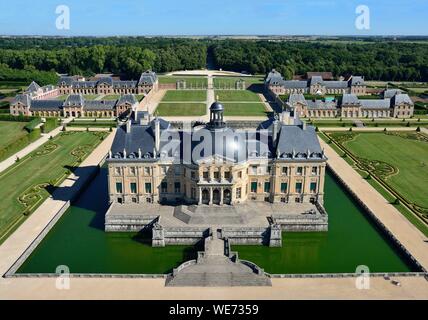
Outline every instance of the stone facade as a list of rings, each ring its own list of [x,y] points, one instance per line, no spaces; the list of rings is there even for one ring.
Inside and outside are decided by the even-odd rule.
[[[140,77],[138,81],[131,80],[129,81],[115,80],[110,77],[104,77],[99,79],[87,81],[83,78],[76,76],[71,76],[61,77],[58,82],[58,89],[60,94],[105,94],[103,95],[118,94],[122,95],[127,94],[146,94],[152,90],[158,90],[158,79],[156,73],[149,71],[145,71]]]
[[[194,128],[189,131],[172,129],[167,121],[157,119],[140,119],[137,115],[124,126],[119,128],[108,159],[109,191],[110,201],[118,203],[181,203],[205,205],[233,205],[248,201],[312,203],[323,202],[326,159],[320,147],[313,127],[308,127],[296,117],[285,112],[280,120],[272,119],[261,124],[258,132],[265,129],[270,136],[267,148],[263,154],[259,150],[247,154],[244,160],[229,159],[223,152],[215,152],[209,156],[195,159],[187,163],[163,152],[161,135],[170,131],[180,136],[199,134],[200,130],[205,130],[212,136],[220,133],[233,136],[236,131],[226,127],[223,121],[222,109],[216,112],[211,106],[211,122],[202,128]],[[245,141],[236,148],[248,148]],[[260,141],[256,141],[256,148],[260,148]],[[231,148],[237,147],[233,142]]]
[[[367,89],[363,77],[359,76],[352,76],[348,81],[338,80],[340,81],[324,80],[321,76],[315,75],[306,80],[284,80],[281,74],[275,70],[272,70],[268,75],[265,81],[265,86],[268,91],[276,95],[280,95],[298,93],[304,94],[321,95],[331,94],[332,95],[346,94],[365,95],[367,94]]]
[[[117,100],[113,100],[109,101],[105,100],[85,100],[83,95],[70,95],[65,101],[52,99],[50,100],[32,100],[28,94],[23,94],[15,97],[14,101],[10,104],[10,114],[16,116],[21,114],[29,116],[52,117],[120,117],[125,116],[137,109],[139,103],[134,95],[123,95]]]
[[[387,89],[379,99],[359,99],[357,95],[351,94],[345,94],[341,97],[328,100],[326,98],[309,100],[304,98],[303,94],[291,94],[285,104],[285,107],[293,110],[303,117],[317,118],[330,117],[355,118],[386,118],[390,117],[403,118],[409,118],[413,116],[414,108],[414,104],[408,95],[398,92],[391,96]]]

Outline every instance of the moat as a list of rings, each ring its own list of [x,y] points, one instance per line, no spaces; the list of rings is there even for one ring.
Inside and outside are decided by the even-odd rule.
[[[152,248],[150,237],[133,233],[104,233],[104,215],[107,209],[107,169],[101,169],[100,173],[77,201],[56,224],[18,271],[18,273],[54,273],[58,265],[67,265],[71,273],[150,274],[168,273],[183,262],[195,258],[197,251],[202,249],[197,246],[168,246],[164,248]],[[367,265],[371,272],[401,272],[418,271],[417,267],[410,263],[401,253],[366,216],[364,212],[335,180],[329,172],[326,176],[325,191],[325,207],[329,214],[329,231],[320,233],[283,233],[283,248],[271,248],[263,246],[233,246],[233,250],[238,251],[240,258],[254,262],[267,272],[287,274],[302,273],[353,273],[359,265]]]

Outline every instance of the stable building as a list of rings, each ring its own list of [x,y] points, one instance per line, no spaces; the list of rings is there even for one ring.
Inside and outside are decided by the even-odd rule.
[[[82,94],[70,94],[65,101],[52,99],[48,100],[33,100],[29,94],[21,94],[16,96],[10,106],[10,114],[17,116],[21,114],[27,116],[54,117],[124,117],[137,109],[139,103],[134,94],[128,94],[122,95],[118,100],[86,100]]]
[[[268,91],[269,92],[274,95],[282,95],[298,93],[316,95],[324,95],[328,94],[335,95],[345,94],[366,95],[367,91],[366,85],[363,77],[359,76],[351,76],[348,81],[342,80],[327,80],[323,79],[322,75],[309,74],[310,78],[306,80],[285,80],[279,72],[274,69],[267,75],[265,82],[265,86]]]
[[[127,94],[146,94],[153,90],[157,90],[158,86],[158,78],[155,72],[151,71],[147,71],[142,73],[138,81],[132,80],[117,80],[110,77],[102,77],[98,79],[88,81],[83,78],[76,76],[64,76],[59,79],[57,86],[60,94],[64,95],[67,94],[101,94],[105,95],[118,94],[122,95]]]

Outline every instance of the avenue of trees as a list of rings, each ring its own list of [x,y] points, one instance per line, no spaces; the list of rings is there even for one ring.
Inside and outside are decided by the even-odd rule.
[[[310,71],[331,71],[335,76],[353,74],[364,75],[368,80],[405,81],[428,81],[428,42],[421,41],[413,42],[384,40],[359,42],[355,41],[305,41],[231,40],[127,37],[112,37],[104,38],[88,37],[66,38],[6,38],[0,38],[0,80],[29,80],[38,79],[42,84],[51,83],[56,73],[90,75],[107,72],[121,75],[123,79],[137,79],[144,70],[151,69],[159,73],[177,70],[205,68],[208,59],[211,65],[224,70],[245,71],[254,74],[265,74],[273,68],[277,69],[287,78]]]

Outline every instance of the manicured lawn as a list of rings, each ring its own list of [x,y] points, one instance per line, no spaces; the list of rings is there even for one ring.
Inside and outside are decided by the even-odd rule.
[[[206,101],[207,97],[207,93],[206,90],[168,90],[164,96],[162,101],[168,102],[181,101],[197,101],[197,102],[201,101]]]
[[[235,86],[236,81],[241,80],[241,79],[245,81],[246,86],[254,84],[257,84],[262,85],[264,82],[264,77],[260,76],[261,77],[225,77],[227,76],[221,77],[215,77],[213,80],[215,89],[216,88],[234,88]]]
[[[160,116],[201,116],[206,114],[206,104],[202,103],[160,103],[156,109],[155,113]]]
[[[400,194],[410,202],[423,207],[428,208],[428,198],[427,194],[428,186],[428,141],[419,141],[414,138],[418,135],[414,132],[404,133],[397,133],[392,134],[378,133],[357,133],[353,139],[342,144],[352,153],[358,157],[370,160],[375,160],[380,161],[394,168],[397,173],[384,177],[386,183],[393,188]],[[339,134],[331,133],[333,138]]]
[[[0,188],[2,191],[2,199],[0,202],[0,242],[4,240],[3,235],[8,234],[11,228],[15,227],[25,219],[26,215],[32,212],[49,196],[52,191],[53,187],[61,183],[70,172],[75,167],[85,158],[90,154],[95,147],[107,133],[103,132],[65,132],[52,139],[29,155],[25,157],[8,169],[0,174]]]
[[[262,103],[224,103],[225,110],[224,113],[225,116],[266,116],[266,112],[265,107]]]
[[[140,102],[144,97],[144,95],[142,94],[138,95],[135,95],[135,96],[138,102],[139,101]]]
[[[215,95],[218,100],[222,102],[233,101],[252,101],[256,102],[260,101],[260,100],[259,96],[255,93],[251,91],[247,90],[215,90]]]
[[[187,87],[202,87],[200,86],[206,87],[207,85],[207,77],[203,76],[160,76],[158,77],[160,85],[161,84],[174,84],[179,80],[185,80],[186,82]]]
[[[23,128],[28,124],[28,122],[24,122],[4,121],[0,121],[0,148],[5,146],[13,142],[17,139],[29,133]]]
[[[101,100],[116,100],[120,98],[120,95],[108,95],[104,96]]]

